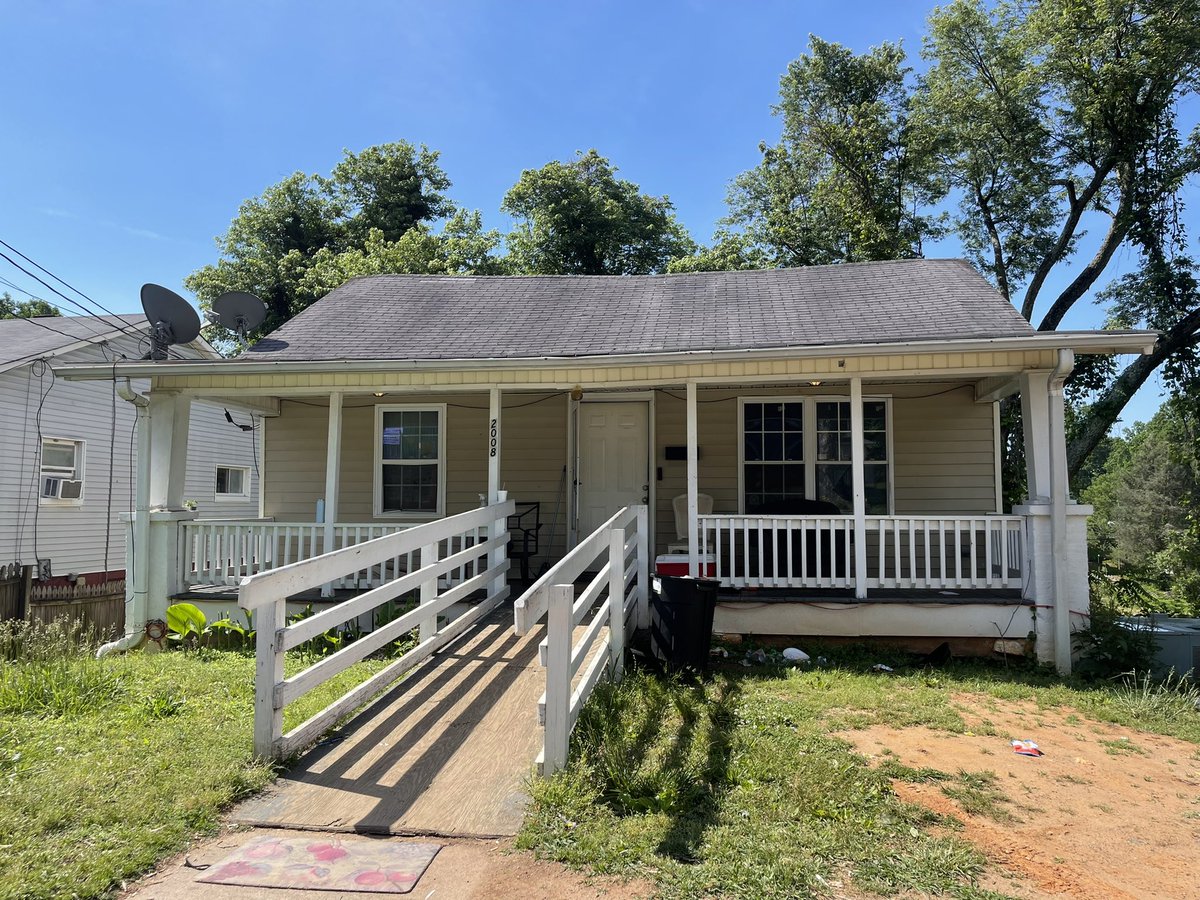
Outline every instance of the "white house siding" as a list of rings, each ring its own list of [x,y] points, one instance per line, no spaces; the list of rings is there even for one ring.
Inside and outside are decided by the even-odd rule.
[[[0,374],[0,559],[33,564],[38,557],[51,559],[53,576],[109,571],[125,569],[125,527],[119,517],[130,510],[130,484],[137,477],[131,461],[131,439],[136,442],[134,406],[117,397],[113,434],[113,386],[111,382],[75,382],[54,378],[48,370],[39,380],[32,366],[26,365]],[[38,505],[38,407],[42,394],[41,435],[85,442],[83,499],[79,506]],[[236,464],[253,466],[248,442],[222,419],[218,431],[210,414],[194,403],[191,436],[198,445],[237,444]],[[103,362],[112,358],[93,345],[53,358],[52,366]],[[121,338],[109,341],[113,352],[137,358],[144,352],[133,338]],[[148,385],[134,381],[133,388],[144,391]],[[186,356],[199,356],[184,347]],[[254,502],[243,510],[257,510]]]
[[[191,403],[189,435],[184,498],[197,501],[197,510],[201,518],[253,518],[258,516],[259,504],[258,487],[260,466],[255,446],[261,431],[245,432],[225,420],[225,407],[197,400]],[[245,499],[216,498],[216,470],[219,465],[248,469],[247,490]],[[235,421],[242,424],[252,424],[250,413],[233,407],[228,407]]]
[[[375,405],[446,404],[446,514],[456,514],[476,507],[487,488],[487,453],[488,395],[480,393],[392,395],[379,399],[354,395],[344,399],[343,411],[338,522],[396,521],[396,517],[373,516]],[[565,547],[566,499],[563,493],[557,526],[551,533],[567,452],[566,430],[567,398],[563,393],[506,393],[502,418],[501,480],[511,499],[541,502],[541,548],[552,546],[559,556]],[[279,417],[265,419],[264,514],[280,522],[314,522],[317,502],[324,494],[328,422],[328,406],[315,400],[283,400]]]

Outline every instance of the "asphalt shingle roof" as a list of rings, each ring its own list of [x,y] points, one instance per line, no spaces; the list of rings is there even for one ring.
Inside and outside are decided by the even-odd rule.
[[[0,320],[0,369],[35,359],[81,341],[98,342],[102,336],[110,337],[118,330],[139,331],[146,328],[146,318],[140,314],[127,314],[120,316],[84,316],[36,317],[34,322],[19,318]]]
[[[310,360],[498,359],[610,355],[1028,336],[1034,329],[969,264],[961,260],[909,260],[800,268],[652,276],[541,276],[475,277],[386,275],[357,278],[336,289],[245,352],[241,359]]]

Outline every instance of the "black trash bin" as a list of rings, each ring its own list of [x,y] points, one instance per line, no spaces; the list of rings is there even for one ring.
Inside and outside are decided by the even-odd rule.
[[[652,653],[672,671],[690,669],[700,672],[707,671],[709,665],[714,614],[719,585],[719,580],[660,575],[653,578],[654,589],[650,603],[650,640]]]

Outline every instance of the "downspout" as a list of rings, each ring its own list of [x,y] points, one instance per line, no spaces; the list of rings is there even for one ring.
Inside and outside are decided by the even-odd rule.
[[[122,384],[117,384],[117,393],[124,400],[135,405],[137,421],[137,459],[135,519],[131,524],[133,531],[133,579],[132,590],[128,590],[125,608],[125,634],[122,638],[102,645],[97,652],[97,659],[114,652],[122,652],[139,647],[146,639],[147,582],[149,569],[149,524],[150,434],[149,399],[133,390],[127,377]]]
[[[1054,649],[1056,670],[1061,674],[1069,674],[1072,666],[1069,593],[1066,578],[1068,567],[1065,562],[1067,543],[1066,501],[1069,490],[1065,442],[1064,382],[1073,370],[1075,354],[1070,349],[1059,349],[1057,362],[1050,374],[1048,386],[1049,402],[1051,517],[1051,563],[1053,575],[1054,601]]]

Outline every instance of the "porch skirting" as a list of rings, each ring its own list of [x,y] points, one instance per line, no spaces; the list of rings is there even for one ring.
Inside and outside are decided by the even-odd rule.
[[[787,635],[836,638],[857,637],[981,638],[1023,640],[1035,631],[1035,610],[1026,600],[1001,598],[981,603],[977,598],[955,597],[930,598],[925,600],[883,598],[866,602],[856,602],[839,597],[825,596],[819,599],[785,600],[720,598],[715,612],[714,631],[720,634],[764,635]]]

